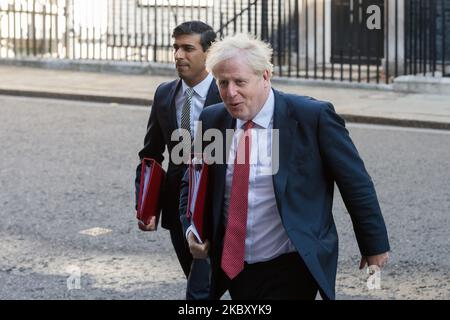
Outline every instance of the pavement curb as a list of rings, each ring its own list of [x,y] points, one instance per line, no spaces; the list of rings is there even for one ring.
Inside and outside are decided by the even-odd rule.
[[[167,76],[176,77],[177,75],[174,65],[169,63],[141,62],[116,61],[106,60],[78,60],[64,59],[42,58],[35,58],[30,57],[26,58],[15,59],[11,58],[4,58],[0,59],[0,65],[8,66],[27,67],[51,70],[61,70],[83,72],[101,73],[106,74],[145,75]]]
[[[370,124],[392,126],[405,127],[414,128],[429,129],[446,130],[450,130],[450,123],[430,121],[421,120],[405,119],[386,118],[382,117],[357,115],[345,114],[338,113],[346,122],[357,123]]]
[[[153,103],[152,99],[137,98],[121,97],[110,96],[90,95],[83,94],[61,93],[42,91],[15,90],[6,89],[0,89],[0,95],[18,96],[27,97],[70,100],[90,102],[113,103],[133,105],[142,106],[149,106]]]
[[[31,97],[53,99],[73,100],[78,101],[123,104],[141,106],[149,106],[153,103],[152,99],[122,97],[78,94],[64,93],[60,93],[41,91],[14,90],[4,89],[0,89],[0,95]],[[383,125],[427,129],[450,130],[450,123],[408,119],[400,119],[370,116],[347,114],[338,113],[346,122],[357,123]]]

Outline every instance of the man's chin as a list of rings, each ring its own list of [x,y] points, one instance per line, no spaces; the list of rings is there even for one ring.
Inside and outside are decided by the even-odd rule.
[[[240,111],[236,110],[232,110],[228,109],[228,111],[233,118],[242,120],[243,121],[247,121],[248,117],[249,116]]]
[[[176,69],[179,76],[183,78],[187,77],[189,73],[188,72],[187,68],[178,68]]]

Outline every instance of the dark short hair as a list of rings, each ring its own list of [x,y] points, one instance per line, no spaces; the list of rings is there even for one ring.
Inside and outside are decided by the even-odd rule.
[[[201,21],[188,21],[180,24],[174,29],[172,35],[172,39],[182,35],[199,34],[200,36],[200,43],[204,51],[206,51],[216,39],[216,34],[211,26]]]

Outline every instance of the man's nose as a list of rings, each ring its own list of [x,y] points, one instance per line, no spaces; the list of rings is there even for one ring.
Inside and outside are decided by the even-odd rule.
[[[237,93],[236,87],[235,84],[231,83],[230,82],[227,88],[227,95],[230,97],[234,97]]]
[[[184,57],[184,55],[183,50],[179,49],[175,51],[174,55],[176,60],[181,59],[185,58]]]

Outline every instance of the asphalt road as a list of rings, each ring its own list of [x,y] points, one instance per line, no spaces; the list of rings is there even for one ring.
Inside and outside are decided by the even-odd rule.
[[[150,108],[119,105],[0,96],[0,299],[183,299],[185,282],[170,243],[168,232],[162,229],[153,233],[142,233],[137,228],[133,210],[134,196],[133,183],[138,151],[142,145]],[[337,282],[337,298],[345,299],[450,299],[450,132],[349,124],[349,129],[374,181],[388,228],[392,248],[390,264],[381,272],[380,289],[369,290],[366,284],[368,275],[358,270],[359,254],[349,217],[337,192],[335,203],[335,218],[340,238],[340,252]]]

